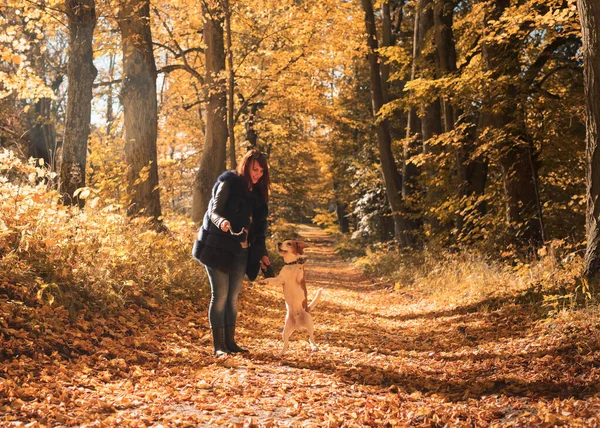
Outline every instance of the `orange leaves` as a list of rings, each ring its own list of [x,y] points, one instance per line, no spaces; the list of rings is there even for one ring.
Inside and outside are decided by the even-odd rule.
[[[319,352],[310,352],[303,332],[294,333],[288,354],[280,358],[280,333],[285,313],[280,289],[245,285],[240,300],[237,340],[252,351],[248,356],[213,357],[206,313],[207,295],[194,304],[167,296],[164,304],[146,310],[132,303],[112,312],[80,311],[73,317],[66,309],[0,300],[0,333],[3,341],[0,386],[1,424],[38,422],[45,425],[162,426],[176,425],[281,426],[488,426],[492,425],[547,426],[554,425],[593,426],[599,422],[600,398],[597,393],[600,376],[597,365],[600,346],[595,312],[561,314],[543,321],[530,307],[507,302],[485,305],[486,296],[476,294],[484,285],[472,275],[475,284],[469,293],[456,292],[451,301],[439,298],[435,291],[413,287],[410,292],[394,291],[391,284],[371,282],[336,256],[320,231],[303,225],[300,233],[310,233],[312,248],[308,253],[309,291],[312,283],[328,288],[327,298],[314,314]],[[461,275],[452,276],[448,264],[430,268],[430,281],[443,274],[447,282],[460,280]],[[485,279],[497,287],[498,272],[488,268]],[[137,293],[141,303],[146,304],[147,292]],[[133,282],[127,287],[138,291],[141,283]]]

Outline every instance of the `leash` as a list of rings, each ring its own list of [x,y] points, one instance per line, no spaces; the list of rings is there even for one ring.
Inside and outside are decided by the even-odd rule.
[[[233,232],[232,228],[230,226],[229,230],[230,234],[234,236],[238,236],[241,235],[246,232],[246,229],[244,227],[238,232]]]

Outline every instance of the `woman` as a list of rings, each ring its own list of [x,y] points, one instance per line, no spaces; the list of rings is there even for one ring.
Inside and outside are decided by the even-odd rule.
[[[193,249],[193,256],[206,267],[211,287],[211,300],[209,310],[209,320],[212,332],[214,352],[217,356],[233,352],[249,352],[237,345],[234,339],[237,315],[237,301],[245,273],[251,281],[256,278],[261,264],[270,265],[265,244],[265,236],[268,210],[269,176],[266,157],[257,150],[249,150],[241,160],[236,170],[227,171],[220,176],[213,188],[210,202]]]

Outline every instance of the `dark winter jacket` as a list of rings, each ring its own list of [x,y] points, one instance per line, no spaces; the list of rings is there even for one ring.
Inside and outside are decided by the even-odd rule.
[[[228,232],[224,232],[219,228],[225,220],[229,221],[233,231],[238,232],[245,228],[248,232],[249,255],[246,273],[250,280],[254,280],[260,268],[260,259],[267,254],[265,243],[268,209],[258,186],[254,186],[253,191],[249,190],[245,180],[234,171],[226,171],[217,180],[212,191],[212,196],[193,248],[193,256],[204,265],[229,273],[234,256],[242,250],[241,244],[246,238],[246,232],[236,237]]]

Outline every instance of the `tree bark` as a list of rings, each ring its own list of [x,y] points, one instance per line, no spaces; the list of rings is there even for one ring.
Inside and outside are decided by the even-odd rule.
[[[259,107],[259,104],[253,102],[250,106],[250,111],[247,117],[245,126],[246,132],[246,141],[248,142],[249,148],[255,148],[257,144],[258,138],[257,132],[254,127],[254,123],[255,117]]]
[[[236,156],[235,127],[234,95],[235,73],[233,67],[232,35],[231,32],[231,17],[230,0],[224,0],[225,27],[226,35],[227,69],[227,75],[228,79],[227,86],[228,93],[227,98],[227,122],[229,142],[229,161],[230,169],[235,169],[237,161]]]
[[[28,115],[28,119],[30,131],[30,140],[28,156],[43,159],[46,166],[56,171],[55,166],[57,162],[56,155],[59,151],[59,145],[56,136],[55,115],[52,106],[52,100],[49,98],[42,98],[36,102],[30,110]]]
[[[428,79],[435,78],[435,71],[438,60],[435,51],[427,46],[427,42],[431,39],[430,35],[434,30],[434,0],[420,0],[418,6],[420,10],[419,17],[419,36],[417,40],[417,54],[418,64],[417,73],[420,77]],[[421,125],[423,145],[423,153],[437,155],[441,153],[440,147],[432,148],[429,140],[442,133],[442,115],[440,98],[436,97],[432,102],[424,106],[424,114],[421,118]],[[437,187],[428,184],[425,190],[425,199],[426,213],[432,207],[436,205],[442,197]],[[423,220],[435,234],[441,229],[438,219],[434,216],[425,214]],[[430,184],[439,171],[435,162],[430,161],[425,164],[425,172]]]
[[[62,156],[59,185],[59,190],[65,204],[84,206],[85,200],[74,196],[75,190],[86,185],[86,165],[88,138],[90,133],[92,90],[93,83],[97,75],[97,71],[93,63],[93,34],[96,23],[95,5],[94,0],[66,0],[69,34],[69,56],[67,69],[68,87],[65,129],[62,150]]]
[[[471,117],[465,117],[460,109],[454,107],[447,98],[441,97],[442,120],[444,133],[454,129],[458,120],[468,126],[466,135],[457,148],[455,153],[458,187],[457,192],[459,197],[483,194],[487,178],[487,163],[482,156],[472,159],[472,155],[476,147],[475,142],[476,136],[474,130],[477,122]],[[438,78],[442,78],[457,72],[455,42],[453,30],[453,23],[455,0],[435,0],[434,11],[434,21],[435,29],[434,36],[437,55],[436,72]],[[462,230],[464,223],[462,216],[459,213],[455,218],[457,230]],[[483,215],[486,209],[485,204],[481,203],[474,208]]]
[[[437,56],[437,77],[441,78],[457,71],[456,60],[456,52],[455,43],[452,26],[453,24],[453,12],[455,0],[435,0],[434,9],[434,37]],[[449,100],[442,96],[441,103],[443,129],[445,133],[455,128],[453,127],[456,120],[453,107]]]
[[[480,133],[486,129],[500,130],[507,135],[494,142],[500,156],[498,160],[502,171],[506,203],[506,217],[514,232],[516,242],[519,247],[530,246],[534,248],[540,246],[544,241],[538,185],[538,165],[533,144],[526,135],[522,109],[517,98],[518,89],[514,83],[520,74],[519,58],[516,49],[519,41],[511,40],[510,41],[490,42],[483,43],[482,48],[483,62],[487,70],[492,72],[491,81],[511,81],[503,87],[490,87],[487,92],[480,120]],[[510,0],[496,0],[492,5],[492,11],[486,15],[484,23],[499,19],[504,11],[510,4]]]
[[[415,233],[423,224],[417,209],[417,200],[421,192],[418,182],[420,171],[418,167],[409,160],[413,157],[422,152],[422,144],[421,123],[415,107],[411,106],[407,114],[407,119],[406,136],[403,147],[402,178],[402,196],[404,204],[404,210],[407,216],[407,225],[411,239],[411,243],[415,244]],[[410,80],[414,80],[417,76],[418,41],[420,36],[419,30],[420,8],[416,7],[413,20],[413,46],[411,72]]]
[[[401,177],[397,169],[391,148],[391,138],[388,121],[380,118],[376,125],[376,129],[381,167],[387,196],[390,206],[394,223],[394,237],[401,245],[408,246],[410,242],[405,222],[401,215],[403,211],[402,199],[400,194],[401,186]],[[369,49],[368,56],[370,67],[370,74],[372,109],[373,118],[377,118],[379,111],[384,103],[384,96],[380,68],[380,61],[376,51],[378,47],[377,35],[373,7],[371,0],[361,0],[365,14],[365,20],[367,35],[367,42]]]
[[[55,102],[50,98],[42,98],[34,103],[27,116],[28,126],[30,131],[29,146],[27,155],[31,157],[44,159],[45,165],[53,171],[59,172],[60,160],[61,142],[57,140],[56,124],[58,120],[58,110]],[[35,60],[39,60],[42,64],[34,64],[36,68],[41,67],[40,74],[45,72],[44,60],[37,44],[35,44]],[[58,95],[59,89],[65,77],[59,74],[51,83],[51,87],[54,94]]]
[[[45,166],[56,172],[59,172],[61,143],[57,138],[56,126],[60,117],[57,102],[50,98],[43,97],[31,103],[27,116],[28,141],[26,156],[43,159]],[[28,57],[32,67],[39,76],[46,76],[51,79],[50,84],[53,93],[59,98],[59,89],[64,80],[63,67],[58,68],[54,76],[49,67],[49,59],[47,53],[42,52],[42,44],[34,42],[36,35],[25,30],[26,38],[31,41],[32,49]]]
[[[416,72],[419,77],[432,78],[436,76],[430,71],[435,69],[436,61],[436,56],[433,50],[427,54],[426,44],[427,36],[434,27],[434,5],[433,0],[419,0],[418,7],[418,13],[419,17],[418,22],[418,35],[416,39],[417,45],[415,50],[417,67]],[[430,153],[430,148],[427,142],[431,138],[442,133],[441,119],[441,110],[439,98],[436,98],[431,104],[424,106],[425,113],[421,118],[421,124],[424,153]]]
[[[580,18],[583,38],[584,75],[586,108],[586,161],[587,165],[586,178],[586,197],[587,201],[586,216],[586,235],[587,243],[584,261],[584,274],[588,279],[597,278],[600,270],[600,143],[598,129],[600,122],[600,4],[595,0],[577,0],[577,4]]]
[[[402,195],[405,200],[417,191],[417,187],[416,183],[419,172],[417,166],[408,162],[412,156],[417,154],[421,151],[418,142],[421,138],[421,126],[420,121],[416,113],[416,109],[411,105],[408,112],[408,116],[406,132],[406,141],[403,148],[403,176]],[[416,61],[418,48],[419,28],[419,8],[417,7],[415,11],[413,26],[413,46],[411,72],[411,80],[416,79],[416,72],[417,66]]]
[[[143,215],[154,218],[155,225],[160,223],[161,211],[157,161],[157,103],[156,80],[157,74],[152,45],[150,21],[150,0],[128,0],[121,3],[118,15],[118,22],[123,42],[123,76],[121,98],[124,107],[125,147],[125,156],[128,167],[128,190],[132,200],[127,211],[129,216]]]
[[[386,0],[381,4],[382,22],[382,31],[381,46],[384,47],[394,46],[396,43],[397,31],[403,17],[403,7],[405,0]],[[380,67],[383,90],[384,103],[390,101],[389,85],[390,65],[385,61],[381,61]]]
[[[106,135],[110,136],[114,120],[113,105],[113,93],[112,84],[108,85],[107,96],[106,121]],[[110,82],[114,79],[115,65],[116,55],[111,53],[109,61],[109,67],[108,76]]]
[[[227,122],[227,89],[225,74],[224,24],[224,10],[217,0],[207,0],[202,2],[202,12],[204,19],[204,28],[203,33],[206,46],[205,53],[205,90],[207,102],[206,107],[206,126],[205,141],[199,169],[194,181],[193,187],[192,220],[196,222],[200,222],[208,206],[211,195],[211,189],[219,175],[225,168],[228,131]]]
[[[432,152],[428,140],[442,132],[440,103],[438,97],[430,103],[421,106],[424,113],[419,120],[416,113],[416,107],[412,105],[409,111],[407,131],[407,138],[404,149],[405,155],[406,184],[403,189],[403,196],[406,195],[406,201],[414,201],[422,194],[430,206],[439,196],[433,193],[431,189],[418,188],[417,181],[420,171],[415,166],[408,162],[411,157],[421,152],[427,154]],[[433,0],[419,0],[415,6],[415,17],[413,39],[413,61],[411,73],[411,81],[420,78],[431,79],[435,77],[434,72],[436,64],[436,56],[434,52],[427,49],[426,42],[434,27]],[[420,227],[425,222],[437,228],[437,221],[429,216],[414,219],[412,228]],[[429,178],[435,173],[434,165],[427,163],[423,169]],[[406,207],[412,206],[413,217],[417,217],[413,202]],[[417,132],[420,125],[420,134]]]

